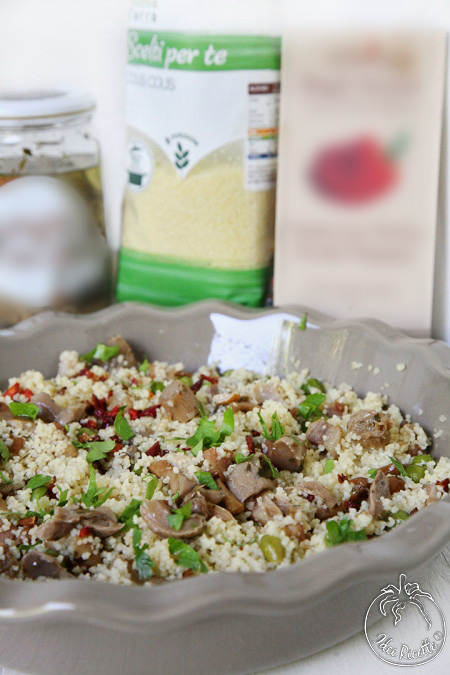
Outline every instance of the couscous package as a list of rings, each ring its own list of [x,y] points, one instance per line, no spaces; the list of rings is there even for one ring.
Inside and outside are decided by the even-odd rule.
[[[209,297],[218,297],[253,306],[264,304],[270,275],[273,246],[279,96],[280,38],[266,33],[274,29],[275,1],[229,3],[192,1],[187,14],[185,3],[175,0],[148,1],[133,0],[128,32],[127,109],[128,139],[126,152],[127,174],[118,283],[118,300],[139,300],[165,305],[178,305]]]

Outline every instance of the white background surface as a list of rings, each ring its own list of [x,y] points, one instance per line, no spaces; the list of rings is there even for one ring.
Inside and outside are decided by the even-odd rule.
[[[110,239],[114,248],[119,246],[120,214],[124,175],[123,162],[125,139],[125,35],[128,5],[126,0],[0,0],[0,88],[66,85],[84,86],[94,93],[98,101],[98,110],[94,120],[94,132],[101,142],[106,213]],[[386,24],[418,20],[424,25],[443,26],[450,30],[450,0],[374,0],[370,3],[360,0],[317,0],[313,1],[290,0],[287,5],[290,25],[308,12],[320,17],[320,23],[331,21],[353,21],[359,17],[367,25],[378,21]],[[332,673],[354,675],[400,672],[393,667],[387,666],[373,655],[362,633],[354,638],[302,662],[271,671],[272,675],[290,675]],[[450,623],[450,549],[428,568],[419,580],[424,589],[432,593]],[[450,341],[450,280],[448,275],[439,279],[439,293],[442,305],[435,320],[437,333]],[[434,663],[421,667],[418,672],[424,675],[449,672],[450,641]],[[450,236],[440,232],[440,248],[450,260]],[[1,675],[11,675],[12,671],[0,669]],[[274,0],[281,9],[284,2]],[[1,634],[0,630],[0,664],[1,660]],[[448,307],[445,315],[442,307]]]

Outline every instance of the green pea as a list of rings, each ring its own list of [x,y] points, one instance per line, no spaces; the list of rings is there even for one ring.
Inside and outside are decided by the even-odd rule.
[[[192,387],[193,383],[193,381],[191,377],[189,376],[183,376],[179,378],[179,381],[185,383],[188,387]]]
[[[425,474],[425,467],[416,464],[412,464],[405,467],[405,470],[408,476],[416,483],[420,482],[421,478],[423,478]]]
[[[422,466],[431,461],[435,461],[433,457],[431,455],[427,454],[416,455],[412,460],[412,464]]]
[[[267,562],[272,563],[281,563],[285,556],[285,549],[279,537],[271,535],[264,535],[258,543],[259,547],[263,554]]]
[[[153,381],[151,385],[151,390],[154,394],[159,391],[163,391],[165,387],[163,383],[159,381]]]
[[[408,519],[410,514],[404,510],[400,510],[394,513],[390,512],[388,515],[397,521],[404,521]]]

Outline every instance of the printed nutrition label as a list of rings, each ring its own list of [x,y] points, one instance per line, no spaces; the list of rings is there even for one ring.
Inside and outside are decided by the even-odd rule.
[[[246,190],[264,190],[274,186],[276,182],[276,166],[278,139],[278,129],[280,86],[280,82],[271,82],[269,83],[249,83],[248,88],[248,128],[246,142],[245,185]]]

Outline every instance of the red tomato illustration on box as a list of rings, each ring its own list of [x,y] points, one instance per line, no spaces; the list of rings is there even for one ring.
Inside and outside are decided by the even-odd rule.
[[[369,136],[363,136],[350,141],[325,148],[318,154],[312,164],[310,175],[314,186],[323,196],[336,201],[349,204],[362,204],[377,199],[393,188],[397,184],[399,176],[398,157],[400,151],[404,148],[406,138],[400,137],[390,148],[386,148],[374,138]]]

